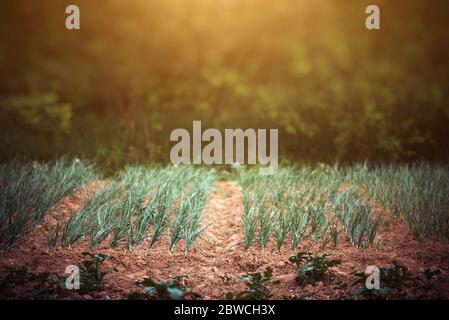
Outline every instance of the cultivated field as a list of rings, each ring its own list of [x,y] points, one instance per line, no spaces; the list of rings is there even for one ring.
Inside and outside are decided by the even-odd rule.
[[[236,166],[229,171],[190,166],[146,167],[129,167],[112,176],[105,176],[93,165],[74,160],[65,159],[49,163],[11,162],[0,166],[0,277],[2,298],[46,299],[295,299],[366,299],[449,298],[449,167],[424,163],[410,165],[378,165],[362,164],[344,167],[323,165],[290,167],[282,167],[273,176],[261,176],[258,169]],[[80,266],[81,288],[73,291],[65,289],[66,267],[70,265]],[[371,265],[379,266],[381,288],[369,291],[365,287],[365,268]]]

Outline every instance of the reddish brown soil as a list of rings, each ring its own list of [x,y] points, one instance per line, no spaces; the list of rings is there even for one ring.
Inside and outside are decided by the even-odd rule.
[[[359,251],[342,236],[336,250],[327,247],[325,251],[343,262],[332,268],[332,274],[323,282],[319,282],[313,285],[299,286],[295,281],[295,266],[287,260],[293,253],[287,243],[279,252],[271,242],[265,251],[256,246],[245,252],[241,245],[242,233],[241,223],[242,205],[242,196],[238,184],[231,182],[218,182],[204,211],[203,224],[207,229],[197,241],[186,257],[182,241],[171,254],[168,248],[168,234],[161,237],[151,249],[147,240],[128,251],[121,247],[111,250],[105,246],[95,249],[88,248],[88,241],[84,240],[72,247],[51,249],[47,246],[47,236],[59,217],[67,218],[77,210],[89,194],[99,187],[98,183],[86,187],[61,202],[32,233],[21,240],[8,252],[0,254],[0,270],[4,270],[8,266],[26,266],[31,272],[56,272],[63,275],[67,265],[78,264],[84,259],[82,251],[99,252],[114,257],[113,261],[106,261],[106,267],[116,267],[119,271],[106,275],[102,290],[85,295],[72,294],[70,298],[97,299],[124,299],[128,293],[142,289],[135,282],[148,276],[154,279],[166,280],[176,275],[188,275],[186,285],[202,295],[204,299],[223,299],[227,292],[239,292],[245,289],[245,285],[239,282],[240,277],[249,273],[264,271],[266,267],[271,267],[278,284],[272,285],[273,298],[281,299],[293,296],[305,296],[317,299],[351,299],[355,277],[350,274],[355,271],[364,271],[368,265],[386,266],[395,261],[409,268],[413,275],[423,278],[423,272],[428,268],[437,268],[441,271],[428,290],[423,290],[422,284],[407,289],[404,298],[449,298],[449,243],[426,240],[421,242],[415,241],[404,223],[392,222],[384,212],[377,210],[376,214],[382,215],[388,222],[381,227],[378,237],[382,239],[379,249],[371,248],[365,251]],[[310,242],[304,241],[297,251],[317,251],[319,247]],[[20,298],[20,288],[10,294],[10,297]]]

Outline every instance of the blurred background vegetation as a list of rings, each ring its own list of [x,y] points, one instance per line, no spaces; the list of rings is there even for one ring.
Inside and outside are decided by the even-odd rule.
[[[447,1],[388,0],[362,1],[332,0],[321,1],[207,0],[69,0],[2,0],[0,6],[0,137],[1,161],[20,155],[42,160],[67,155],[93,159],[114,169],[128,163],[156,163],[169,161],[169,134],[173,128],[191,128],[193,120],[202,120],[203,127],[230,128],[279,128],[279,156],[292,161],[325,162],[443,160],[449,157],[449,6]],[[79,4],[81,12],[81,31],[70,31],[65,28],[65,7],[70,4]],[[381,31],[365,30],[366,6],[374,3],[381,8]]]

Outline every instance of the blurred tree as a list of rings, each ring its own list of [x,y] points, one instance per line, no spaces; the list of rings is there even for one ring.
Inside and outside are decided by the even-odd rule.
[[[294,1],[234,0],[146,0],[62,1],[2,0],[0,15],[0,109],[2,159],[21,154],[47,158],[69,153],[94,158],[116,167],[128,162],[151,162],[168,161],[170,130],[180,127],[190,128],[193,120],[202,120],[204,125],[220,128],[280,128],[280,157],[313,161],[410,160],[421,158],[432,160],[448,159],[449,107],[449,23],[446,16],[448,6],[445,0],[427,2],[416,0],[376,1],[381,9],[382,30],[370,31],[365,28],[365,8],[370,2],[298,0]],[[81,12],[81,30],[70,31],[65,28],[65,7],[69,4],[79,5]]]

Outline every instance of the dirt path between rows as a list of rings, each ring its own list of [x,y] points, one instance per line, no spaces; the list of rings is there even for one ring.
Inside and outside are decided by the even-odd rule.
[[[102,290],[84,295],[74,293],[70,298],[95,299],[125,299],[128,293],[143,289],[134,283],[146,277],[163,280],[167,280],[177,275],[187,275],[186,285],[196,292],[201,294],[203,299],[224,299],[227,292],[235,293],[245,290],[245,285],[238,279],[249,273],[264,271],[266,267],[272,267],[274,276],[280,282],[271,287],[273,298],[306,297],[317,299],[349,299],[354,288],[352,283],[355,279],[351,272],[365,270],[366,266],[373,264],[380,266],[388,265],[395,261],[408,267],[415,276],[421,274],[428,268],[438,267],[442,271],[432,289],[428,293],[428,297],[449,298],[449,246],[447,242],[427,241],[418,242],[413,239],[405,224],[389,222],[381,227],[378,235],[383,239],[378,249],[374,248],[363,251],[356,250],[342,234],[337,250],[325,249],[333,257],[341,260],[342,264],[332,268],[333,274],[325,280],[314,285],[298,286],[295,281],[295,267],[287,260],[293,253],[288,242],[279,250],[275,249],[274,243],[270,242],[266,250],[262,250],[256,246],[246,251],[242,248],[242,229],[241,225],[242,205],[242,194],[239,185],[235,182],[216,182],[203,213],[202,225],[207,227],[186,256],[184,250],[184,244],[181,240],[172,254],[169,250],[169,235],[163,235],[151,249],[147,239],[129,251],[122,247],[111,250],[105,244],[96,249],[90,249],[88,239],[84,239],[72,247],[48,249],[47,238],[50,231],[49,225],[55,224],[55,216],[68,217],[77,210],[98,185],[82,189],[63,200],[33,232],[19,241],[11,251],[0,254],[0,273],[8,266],[26,266],[31,272],[56,272],[63,275],[67,265],[78,264],[83,260],[82,251],[99,252],[113,257],[114,261],[108,261],[105,267],[115,267],[118,271],[106,276]],[[297,251],[317,251],[319,247],[310,241],[303,241]],[[19,287],[9,297],[21,297],[21,292]],[[386,215],[381,209],[375,209],[377,214]]]
[[[211,195],[210,199],[203,212],[202,227],[206,228],[201,237],[203,241],[209,242],[213,249],[211,253],[215,255],[226,254],[227,252],[234,251],[240,243],[242,237],[241,220],[242,209],[240,204],[242,200],[238,184],[231,182],[217,183]]]

